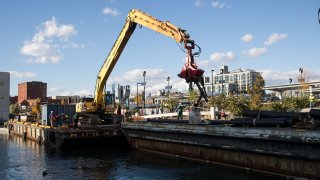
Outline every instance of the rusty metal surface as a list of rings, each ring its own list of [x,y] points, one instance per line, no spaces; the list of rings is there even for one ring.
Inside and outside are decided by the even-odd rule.
[[[320,132],[314,131],[299,131],[288,129],[276,128],[272,129],[246,128],[230,128],[206,126],[170,124],[168,123],[140,123],[128,123],[122,125],[123,131],[130,143],[134,148],[166,153],[183,157],[191,158],[206,161],[235,165],[241,167],[266,171],[276,173],[295,176],[311,178],[320,178],[320,144],[318,140]]]

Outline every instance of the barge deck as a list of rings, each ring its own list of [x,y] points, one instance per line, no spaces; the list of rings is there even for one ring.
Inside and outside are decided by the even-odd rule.
[[[21,136],[25,139],[36,141],[50,146],[56,148],[71,147],[75,147],[79,146],[83,147],[102,146],[127,145],[128,144],[122,133],[121,134],[120,125],[96,125],[79,127],[78,129],[67,128],[53,127],[34,124],[26,122],[9,122],[7,127],[9,132],[16,135]]]

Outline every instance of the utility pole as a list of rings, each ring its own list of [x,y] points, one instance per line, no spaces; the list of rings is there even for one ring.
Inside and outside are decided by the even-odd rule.
[[[289,83],[291,86],[292,80],[292,78],[289,78]],[[292,90],[290,90],[290,98],[292,98]]]
[[[145,96],[146,92],[145,94],[145,88],[146,82],[145,81],[146,71],[143,71],[144,83],[143,81],[144,89],[143,97],[144,105],[144,110],[145,108]]]
[[[212,74],[211,81],[212,79],[211,90],[211,98],[213,98],[213,74],[214,70],[211,70],[211,76]]]

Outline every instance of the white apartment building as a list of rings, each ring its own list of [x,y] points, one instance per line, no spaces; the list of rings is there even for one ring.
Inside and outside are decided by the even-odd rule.
[[[256,78],[260,73],[250,69],[239,69],[229,72],[228,70],[228,66],[222,66],[217,74],[213,74],[213,70],[211,73],[211,77],[205,77],[204,82],[205,82],[205,86],[208,96],[219,94],[240,93],[246,93],[253,85]]]

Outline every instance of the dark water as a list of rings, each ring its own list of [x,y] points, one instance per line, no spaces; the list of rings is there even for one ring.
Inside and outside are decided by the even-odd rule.
[[[148,153],[131,149],[111,148],[94,148],[96,149],[84,148],[69,149],[59,150],[49,149],[32,141],[25,141],[21,138],[13,135],[9,135],[0,131],[0,179],[69,179],[233,179],[237,180],[248,179],[282,179],[282,178],[254,172],[214,165],[205,164]],[[48,173],[43,177],[43,172]]]

